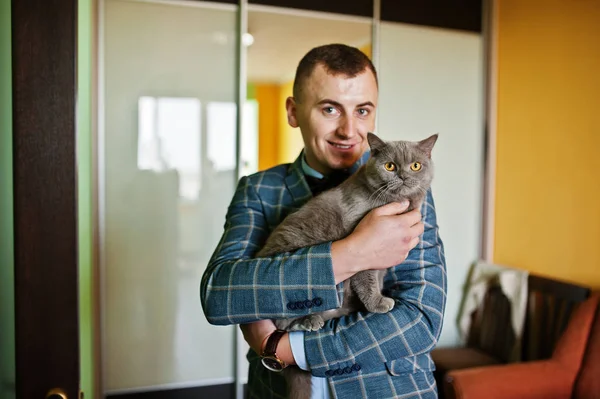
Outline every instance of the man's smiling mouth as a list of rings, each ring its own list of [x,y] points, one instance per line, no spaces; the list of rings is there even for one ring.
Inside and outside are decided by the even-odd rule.
[[[336,143],[330,142],[329,142],[333,147],[341,149],[349,149],[353,147],[354,145],[355,144],[344,145]]]

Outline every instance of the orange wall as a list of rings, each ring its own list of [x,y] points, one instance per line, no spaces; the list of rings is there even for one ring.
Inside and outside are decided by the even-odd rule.
[[[494,261],[528,270],[536,273],[600,288],[600,155],[600,13],[600,1],[532,0],[498,0],[498,80],[497,165]]]
[[[279,123],[280,115],[277,111],[278,108],[285,108],[281,105],[279,96],[280,90],[279,85],[275,84],[256,84],[254,87],[254,94],[255,98],[258,103],[258,127],[259,131],[258,140],[258,169],[262,170],[270,168],[278,163],[279,141]]]
[[[290,163],[294,161],[303,147],[302,137],[299,130],[289,126],[287,122],[287,113],[285,107],[285,102],[287,97],[292,95],[292,91],[293,82],[282,84],[265,84],[261,83],[253,85],[255,89],[255,98],[258,102],[259,112],[258,118],[259,128],[258,166],[260,171],[282,163]]]
[[[298,156],[304,145],[301,133],[299,128],[292,128],[287,121],[287,112],[285,108],[285,102],[287,98],[293,94],[293,81],[280,85],[280,100],[282,105],[280,110],[279,131],[281,144],[279,150],[278,157],[279,163],[293,162]]]

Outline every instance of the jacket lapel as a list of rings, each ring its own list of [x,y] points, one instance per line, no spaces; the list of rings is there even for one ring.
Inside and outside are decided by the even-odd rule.
[[[293,199],[293,206],[298,208],[301,206],[312,197],[312,193],[303,173],[301,162],[304,151],[301,151],[300,155],[297,158],[290,166],[286,177],[285,178],[285,184]]]

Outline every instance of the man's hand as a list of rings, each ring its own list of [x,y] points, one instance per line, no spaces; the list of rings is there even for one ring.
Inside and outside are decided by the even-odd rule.
[[[259,355],[263,352],[268,336],[276,330],[276,327],[272,320],[267,319],[251,323],[245,324],[241,324],[240,328],[243,334],[245,340],[252,349]],[[279,358],[289,365],[295,365],[295,359],[294,359],[289,340],[289,335],[286,333],[280,340],[276,351]]]
[[[385,269],[399,264],[405,260],[410,250],[418,244],[420,236],[424,230],[420,210],[416,209],[404,214],[403,213],[408,207],[408,203],[392,203],[374,209],[367,214],[348,237],[333,243],[332,248],[333,267],[336,284],[363,270],[374,269]]]

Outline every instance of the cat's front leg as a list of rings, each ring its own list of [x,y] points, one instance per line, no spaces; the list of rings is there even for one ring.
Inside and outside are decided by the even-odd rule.
[[[322,316],[318,314],[311,314],[295,320],[288,328],[289,331],[316,331],[320,329],[324,326],[324,320]]]
[[[374,313],[386,313],[393,309],[395,303],[394,299],[382,295],[382,279],[383,271],[373,270],[367,270],[355,274],[351,279],[352,288],[362,303],[365,307],[367,311]]]
[[[281,319],[273,320],[275,325],[277,329],[281,330],[285,330],[287,331],[292,330],[292,326],[300,320],[303,318],[288,318],[286,319]]]
[[[282,319],[274,320],[274,323],[277,329],[289,331],[316,331],[320,329],[324,326],[325,319],[321,315],[317,313],[301,317],[295,318]]]

